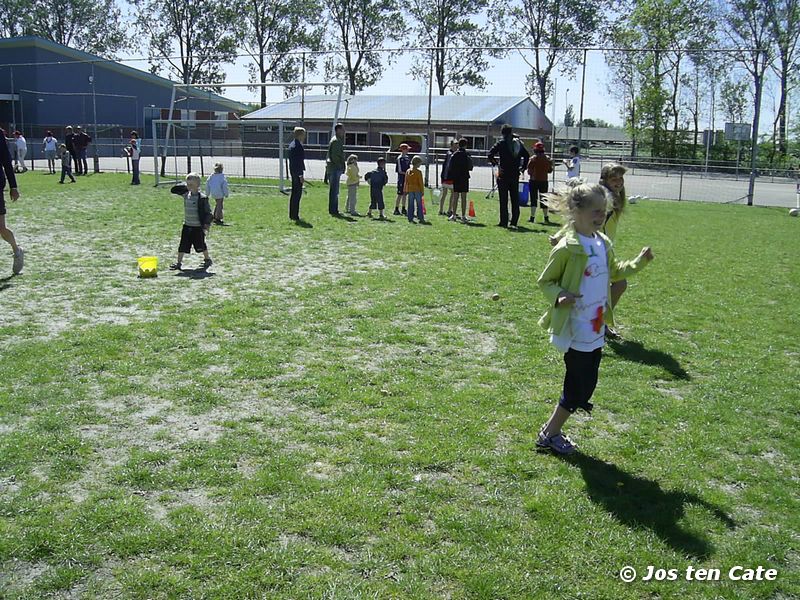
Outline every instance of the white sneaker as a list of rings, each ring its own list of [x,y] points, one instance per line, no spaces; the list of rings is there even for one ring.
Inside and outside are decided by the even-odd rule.
[[[24,263],[24,250],[20,247],[18,247],[14,254],[13,264],[12,269],[13,274],[17,275],[21,273],[23,269]]]

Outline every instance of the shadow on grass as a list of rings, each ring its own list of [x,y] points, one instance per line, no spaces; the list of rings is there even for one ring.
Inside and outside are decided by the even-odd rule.
[[[464,224],[469,227],[481,228],[485,228],[487,224],[481,223],[479,223],[471,221],[468,221]]]
[[[313,228],[313,225],[309,222],[303,219],[296,219],[298,220],[293,220],[294,225],[299,226],[297,227],[308,229]]]
[[[208,270],[201,268],[191,270],[186,270],[178,271],[176,274],[177,277],[182,277],[192,279],[204,279],[209,278],[215,276],[216,273],[207,271]]]
[[[708,511],[729,529],[737,527],[735,521],[720,508],[692,493],[662,490],[658,482],[629,474],[616,466],[579,452],[562,459],[579,468],[586,484],[587,493],[591,501],[600,506],[620,522],[631,528],[646,527],[676,551],[700,559],[706,559],[714,553],[714,547],[710,542],[691,531],[682,528],[678,522],[684,515],[686,504],[698,506]]]
[[[521,224],[514,233],[549,233],[549,230],[545,229],[537,228],[530,228]]]
[[[13,286],[9,283],[17,276],[13,275],[10,275],[0,279],[0,291],[3,291]]]
[[[332,217],[349,222],[356,222],[356,219],[348,215],[341,213],[337,213],[335,214],[331,214]]]
[[[645,348],[640,342],[628,340],[611,340],[607,343],[617,356],[625,360],[651,366],[656,366],[660,367],[669,373],[675,378],[688,381],[691,377],[675,358],[665,352],[658,350]]]

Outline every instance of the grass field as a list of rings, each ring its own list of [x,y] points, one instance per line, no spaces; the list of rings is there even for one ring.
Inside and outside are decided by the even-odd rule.
[[[124,175],[94,175],[60,187],[53,176],[30,172],[20,177],[23,199],[10,207],[8,222],[28,251],[25,273],[12,279],[7,248],[0,266],[0,598],[587,598],[591,599],[688,598],[790,599],[800,596],[799,414],[800,332],[800,222],[777,209],[650,201],[632,207],[621,228],[616,254],[632,258],[644,244],[652,244],[657,260],[633,280],[616,313],[625,341],[606,348],[593,417],[577,416],[566,427],[582,452],[569,460],[534,451],[535,435],[560,391],[564,363],[535,323],[545,304],[535,282],[549,253],[545,227],[537,225],[516,233],[496,228],[496,205],[475,193],[478,225],[464,227],[432,215],[432,226],[329,218],[322,187],[312,189],[300,209],[312,228],[297,227],[287,220],[285,196],[236,193],[226,204],[227,227],[215,227],[208,240],[215,264],[210,273],[169,273],[183,217],[180,199],[146,185],[131,189]],[[617,574],[625,566],[679,569],[678,581],[623,583]],[[726,573],[733,566],[777,568],[776,581],[731,582]],[[137,279],[136,257],[154,253],[161,257],[159,278]],[[720,582],[685,581],[687,566],[720,568]]]

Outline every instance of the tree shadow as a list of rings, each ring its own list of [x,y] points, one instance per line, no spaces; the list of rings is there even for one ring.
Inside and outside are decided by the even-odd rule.
[[[669,373],[675,378],[688,381],[691,377],[675,358],[665,352],[658,350],[645,348],[644,345],[637,341],[627,340],[609,340],[608,344],[617,356],[625,360],[651,366],[656,366],[660,367]]]
[[[676,551],[700,559],[708,559],[714,552],[714,547],[710,542],[693,531],[682,528],[678,521],[684,516],[686,504],[698,506],[708,511],[729,529],[736,528],[736,522],[719,507],[692,493],[680,491],[663,491],[658,482],[630,474],[611,464],[579,452],[562,459],[579,468],[586,484],[587,493],[591,501],[600,506],[620,522],[633,529],[643,527],[650,530]]]
[[[195,280],[204,279],[215,276],[217,273],[210,272],[206,269],[202,267],[193,270],[187,269],[183,270],[176,273],[176,277],[182,277],[191,279]]]

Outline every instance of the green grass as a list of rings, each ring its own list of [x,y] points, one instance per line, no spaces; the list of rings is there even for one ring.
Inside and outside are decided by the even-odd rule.
[[[798,422],[800,355],[798,224],[784,210],[652,201],[633,206],[623,222],[616,254],[632,258],[645,243],[653,246],[657,260],[633,280],[616,313],[626,341],[606,348],[593,418],[575,417],[566,427],[583,452],[569,461],[534,451],[535,436],[560,391],[564,364],[535,322],[545,305],[535,282],[549,251],[544,226],[517,233],[496,229],[496,205],[474,193],[481,228],[456,225],[432,215],[432,226],[331,219],[319,185],[304,198],[301,211],[313,228],[294,227],[286,218],[286,198],[274,193],[237,192],[226,204],[227,227],[212,230],[213,276],[180,277],[164,269],[174,258],[182,217],[180,201],[163,189],[129,187],[124,175],[96,175],[59,187],[52,176],[29,172],[19,179],[24,198],[10,207],[9,223],[28,252],[24,276],[0,279],[0,596],[6,598],[693,598],[789,599],[799,596]],[[625,565],[685,570],[688,565],[721,568],[721,582],[621,582],[617,573]],[[733,565],[776,567],[777,582],[735,583],[723,577]],[[162,271],[157,279],[136,278],[136,257],[157,253]]]

